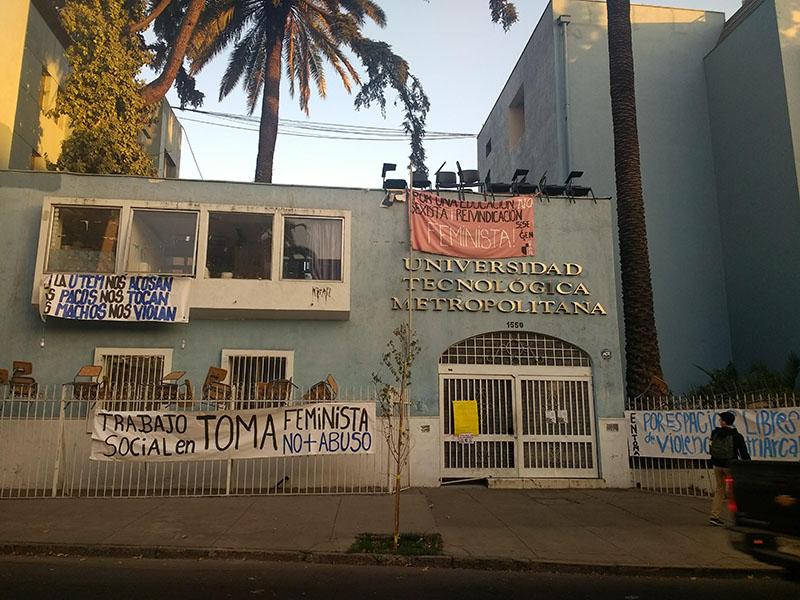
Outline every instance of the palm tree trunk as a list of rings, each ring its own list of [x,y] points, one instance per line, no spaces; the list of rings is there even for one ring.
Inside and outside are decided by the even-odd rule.
[[[668,390],[662,373],[653,304],[653,297],[641,177],[639,144],[637,125],[629,0],[607,0],[610,88],[614,141],[614,149],[623,305],[626,347],[626,370],[627,392],[629,396],[666,394]]]
[[[168,56],[166,64],[160,75],[141,90],[140,95],[148,105],[154,104],[162,99],[170,89],[184,60],[187,47],[205,4],[205,0],[191,0],[183,19],[177,36]]]
[[[271,30],[271,37],[267,58],[266,79],[264,85],[259,132],[258,150],[255,175],[255,182],[272,183],[273,164],[278,128],[283,37],[284,39],[283,21],[278,21],[282,24]]]

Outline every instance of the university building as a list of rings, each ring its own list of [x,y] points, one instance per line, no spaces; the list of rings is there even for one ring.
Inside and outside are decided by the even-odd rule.
[[[623,390],[611,229],[613,216],[609,199],[532,201],[535,217],[536,253],[530,257],[496,260],[452,258],[410,251],[406,203],[381,208],[384,191],[7,171],[0,174],[3,205],[10,217],[0,225],[5,260],[0,270],[3,285],[0,366],[20,359],[33,363],[33,377],[42,384],[71,381],[82,365],[98,365],[118,390],[138,383],[159,383],[168,372],[179,370],[195,383],[195,400],[210,366],[225,369],[227,382],[255,399],[260,384],[289,379],[303,390],[332,375],[342,400],[355,392],[374,398],[370,374],[381,370],[381,358],[394,329],[408,320],[408,305],[421,350],[413,366],[410,415],[412,447],[409,482],[414,485],[438,485],[441,480],[490,477],[499,480],[557,477],[614,486],[628,486]],[[96,294],[111,295],[97,275],[136,278],[136,289],[155,298],[163,289],[152,276],[168,276],[188,294],[188,318],[155,310],[147,321],[97,308]],[[481,434],[465,444],[453,433],[452,401],[477,400]],[[44,283],[67,286],[70,277],[83,278],[76,292],[47,295]],[[76,423],[76,444],[87,444],[84,421]]]
[[[798,191],[800,87],[797,74],[800,61],[800,3],[796,0],[749,0],[728,20],[719,12],[639,5],[631,6],[632,34],[641,165],[657,327],[665,377],[674,391],[682,392],[708,379],[697,367],[720,368],[732,361],[742,370],[759,361],[777,369],[782,368],[790,351],[800,349],[800,319],[786,315],[782,298],[800,293],[800,280],[785,271],[800,258],[797,234],[800,229],[800,198]],[[545,174],[547,183],[562,183],[572,170],[584,171],[583,179],[600,195],[615,196],[615,187],[605,3],[592,0],[553,0],[547,7],[478,135],[478,166],[482,175],[490,172],[492,181],[508,181],[516,169],[528,169],[528,181],[535,183]]]
[[[195,386],[179,398],[196,410],[214,409],[214,385],[236,387],[241,402],[270,400],[274,381],[292,382],[281,394],[291,404],[313,389],[325,389],[324,399],[372,400],[372,380],[395,328],[410,320],[420,342],[410,389],[411,458],[405,483],[426,486],[462,479],[488,479],[495,485],[629,486],[615,210],[604,3],[582,0],[554,0],[547,8],[478,137],[479,171],[494,181],[509,180],[515,169],[528,169],[530,181],[562,182],[572,170],[582,170],[596,197],[532,199],[535,228],[527,254],[504,259],[455,257],[409,250],[408,204],[387,202],[384,190],[214,182],[8,170],[0,172],[0,247],[5,259],[0,265],[0,370],[22,361],[37,383],[3,403],[3,440],[15,439],[14,452],[0,452],[0,488],[44,488],[87,494],[73,479],[99,486],[124,484],[89,462],[91,402],[62,423],[47,416],[59,397],[38,398],[48,386],[72,381],[83,365],[100,369],[92,377],[119,391],[173,384],[164,380],[178,371]],[[642,162],[657,319],[666,377],[676,391],[702,379],[694,365],[713,367],[764,360],[777,367],[800,341],[800,324],[782,300],[800,294],[800,280],[785,271],[800,258],[796,237],[800,222],[794,116],[798,54],[791,0],[752,0],[727,22],[716,12],[636,6],[632,10]],[[305,490],[329,489],[316,470],[267,475],[264,486],[249,477],[278,465],[272,458],[254,462],[218,461],[210,468],[213,489],[273,491],[286,481]],[[455,402],[476,400],[479,434],[471,439],[457,436]],[[168,483],[199,494],[196,474]],[[374,461],[388,475],[388,457],[384,448]],[[31,461],[47,442],[47,460]],[[349,487],[363,485],[357,474],[348,474]],[[127,486],[140,478],[121,468]],[[453,194],[441,206],[459,206]],[[141,476],[152,483],[156,468]],[[54,434],[64,445],[53,449]]]

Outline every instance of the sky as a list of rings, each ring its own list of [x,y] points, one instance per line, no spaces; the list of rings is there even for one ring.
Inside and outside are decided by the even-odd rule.
[[[388,17],[384,30],[370,24],[363,34],[386,42],[409,63],[411,71],[420,79],[431,104],[426,130],[477,134],[548,3],[544,0],[515,0],[520,18],[508,32],[491,22],[487,0],[377,0]],[[273,172],[273,183],[304,184],[340,187],[379,188],[382,162],[397,163],[399,171],[407,169],[409,150],[408,142],[328,140],[278,135]],[[184,128],[180,178],[237,181],[253,181],[257,149],[258,132],[199,123],[188,119],[218,120],[185,112],[175,111]],[[285,78],[281,85],[280,118],[373,127],[401,127],[403,111],[393,105],[395,95],[389,90],[385,120],[378,107],[357,111],[353,106],[354,95],[348,94],[334,72],[327,71],[328,93],[325,99],[312,94],[309,117],[300,109],[296,98],[291,98]],[[201,110],[247,115],[246,99],[240,87],[219,102],[218,84],[227,64],[227,52],[206,67],[198,76],[198,88],[207,95]],[[475,138],[458,140],[431,140],[426,143],[427,165],[431,173],[447,160],[447,170],[454,170],[457,159],[465,170],[478,166]],[[671,0],[646,2],[646,4],[724,11],[729,18],[741,5],[741,0]],[[173,90],[168,97],[173,106],[179,105]],[[188,145],[194,150],[199,172]]]

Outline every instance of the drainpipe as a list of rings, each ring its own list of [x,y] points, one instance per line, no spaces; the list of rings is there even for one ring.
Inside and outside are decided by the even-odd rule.
[[[570,172],[572,163],[571,150],[570,119],[569,121],[570,108],[569,77],[568,29],[568,25],[571,21],[571,16],[567,14],[558,16],[557,23],[562,27],[563,53],[563,69],[564,91],[564,154],[563,158],[564,164],[564,178]]]

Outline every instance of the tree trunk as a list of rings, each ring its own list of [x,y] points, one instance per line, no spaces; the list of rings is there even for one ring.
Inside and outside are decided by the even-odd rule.
[[[653,304],[653,296],[641,178],[639,144],[637,127],[629,0],[607,0],[610,86],[613,129],[619,239],[625,337],[627,394],[631,396],[667,394],[668,390],[662,373]]]
[[[284,34],[283,26],[285,21],[285,14],[276,27],[271,29],[270,34],[272,38],[269,43],[269,48],[267,58],[266,78],[264,84],[259,133],[258,150],[255,175],[255,182],[272,183],[273,164],[278,128],[282,58],[282,50]]]
[[[146,103],[152,105],[162,100],[171,87],[183,62],[188,45],[205,4],[205,0],[191,0],[185,14],[175,41],[171,49],[162,73],[154,80],[145,86],[140,93]]]

